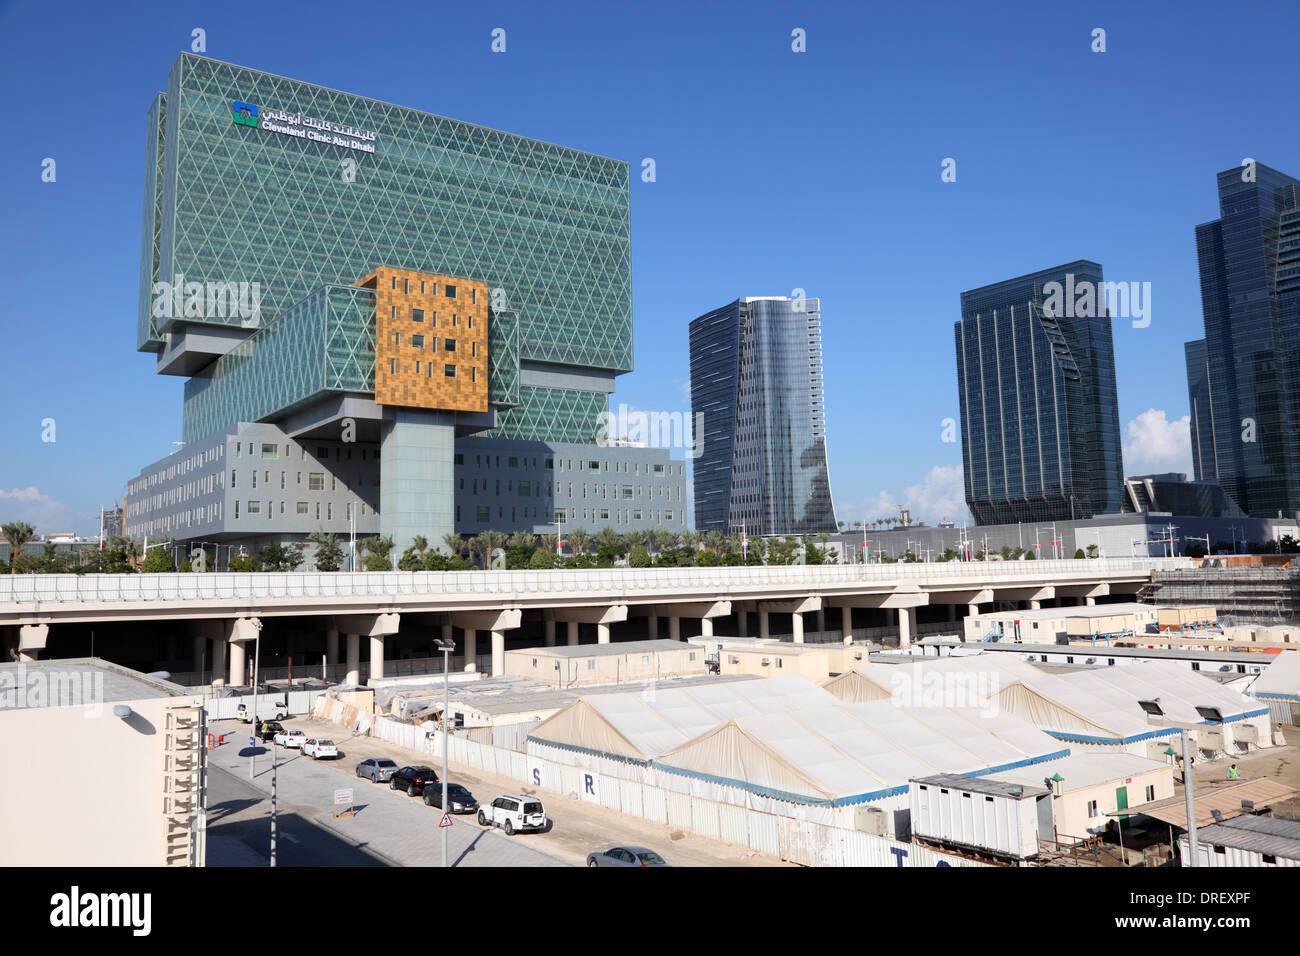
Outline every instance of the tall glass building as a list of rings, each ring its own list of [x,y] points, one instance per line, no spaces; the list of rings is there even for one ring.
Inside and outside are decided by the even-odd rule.
[[[1252,517],[1295,516],[1300,512],[1300,180],[1259,164],[1221,171],[1217,177],[1221,218],[1196,227],[1205,337],[1186,345],[1186,353],[1195,478],[1217,480],[1227,494]]]
[[[1101,265],[1087,261],[1078,261],[962,293],[955,335],[966,500],[977,524],[1077,519],[1121,511],[1124,490],[1116,380],[1110,319],[1106,314]]]
[[[344,515],[379,516],[379,529],[403,547],[416,533],[436,542],[459,522],[454,506],[461,439],[542,443],[556,448],[596,441],[617,375],[632,370],[629,174],[627,163],[189,54],[181,54],[148,112],[137,348],[155,354],[158,373],[186,377],[182,434],[188,448],[217,449],[212,456],[185,454],[143,470],[136,489],[190,473],[197,463],[256,446],[304,460],[318,448],[349,464],[324,484],[346,483],[353,494],[316,518],[316,498],[286,503],[314,527],[345,531]],[[187,527],[173,511],[189,499],[174,489],[135,501],[136,526]],[[544,527],[555,519],[551,484],[524,477],[531,501],[517,503],[514,529]],[[223,500],[204,505],[205,532],[220,537],[223,520]],[[208,495],[237,476],[217,472],[202,479]],[[248,500],[257,516],[286,502]],[[292,499],[296,467],[277,489]],[[640,527],[653,524],[649,507],[635,509]],[[236,440],[254,423],[257,443]],[[377,496],[352,486],[357,482],[381,486]],[[269,467],[259,485],[277,480]],[[353,443],[358,456],[338,457]]]
[[[701,531],[744,532],[749,535],[780,535],[836,531],[826,452],[819,300],[747,296],[690,322],[690,358],[693,416],[698,429],[702,422],[702,450],[694,465],[695,525]]]

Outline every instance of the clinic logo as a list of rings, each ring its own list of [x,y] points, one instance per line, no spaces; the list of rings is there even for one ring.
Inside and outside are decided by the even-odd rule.
[[[258,125],[258,106],[235,101],[233,104],[232,113],[234,123],[248,126],[256,128]]]

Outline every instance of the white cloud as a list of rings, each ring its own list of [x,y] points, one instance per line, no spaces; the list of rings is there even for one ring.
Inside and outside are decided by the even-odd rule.
[[[837,509],[837,517],[842,520],[873,523],[883,518],[898,516],[900,503],[909,509],[913,521],[934,525],[946,518],[959,524],[968,517],[964,496],[964,486],[961,465],[943,465],[933,467],[927,472],[922,482],[906,486],[899,497],[885,490],[846,507]]]
[[[1189,427],[1190,415],[1169,422],[1165,411],[1150,408],[1127,423],[1123,444],[1123,456],[1126,476],[1170,472],[1181,472],[1192,476],[1191,444]]]
[[[41,492],[34,486],[5,490],[0,487],[0,523],[24,521],[34,526],[38,533],[65,531],[74,531],[78,525],[78,516],[71,508],[54,498]]]

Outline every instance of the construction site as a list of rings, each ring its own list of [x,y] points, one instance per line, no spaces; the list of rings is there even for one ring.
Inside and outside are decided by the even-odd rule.
[[[1226,626],[1253,623],[1282,624],[1300,622],[1300,568],[1285,566],[1256,566],[1214,567],[1209,559],[1203,566],[1189,569],[1153,571],[1152,580],[1139,593],[1139,600],[1164,607],[1212,606],[1217,609],[1219,622]]]

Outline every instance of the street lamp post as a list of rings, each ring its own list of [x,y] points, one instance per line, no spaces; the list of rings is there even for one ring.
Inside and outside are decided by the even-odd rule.
[[[449,700],[449,658],[455,643],[438,638],[434,643],[443,651],[444,665],[444,705],[442,715],[442,744],[441,807],[444,817],[448,811],[448,784],[447,780],[448,766]],[[448,865],[448,840],[447,827],[441,826],[442,816],[440,818],[442,865],[445,869]]]
[[[255,745],[251,748],[250,765],[250,781],[255,775],[255,765],[257,749],[256,743],[258,727],[257,700],[258,702],[257,684],[260,653],[260,633],[262,626],[261,621],[254,619],[253,624],[257,632],[255,639],[255,646],[253,666],[253,699],[252,714]]]

